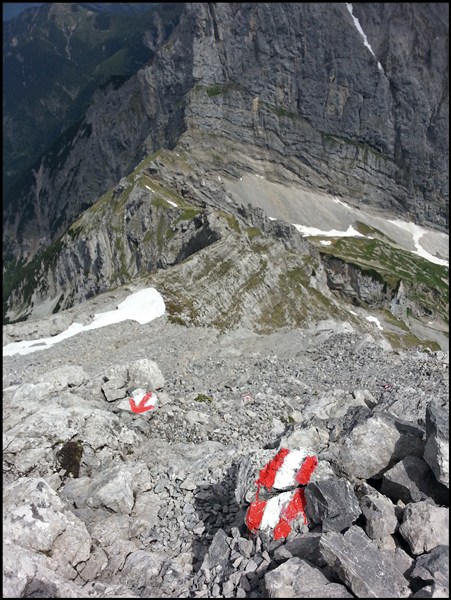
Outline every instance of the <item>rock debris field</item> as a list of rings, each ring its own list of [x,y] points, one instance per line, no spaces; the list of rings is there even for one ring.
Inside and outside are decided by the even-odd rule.
[[[448,352],[392,351],[370,337],[355,333],[349,325],[326,321],[304,330],[283,330],[264,337],[242,329],[223,334],[213,329],[178,326],[163,316],[143,326],[131,320],[76,335],[41,352],[4,357],[3,375],[4,543],[3,597],[90,597],[113,598],[178,597],[449,598],[449,413]],[[319,463],[305,489],[306,521],[294,522],[288,537],[275,540],[269,531],[249,531],[244,520],[250,503],[254,498],[259,470],[282,449],[309,448]],[[136,387],[153,392],[158,408],[137,415],[130,410],[129,397]]]

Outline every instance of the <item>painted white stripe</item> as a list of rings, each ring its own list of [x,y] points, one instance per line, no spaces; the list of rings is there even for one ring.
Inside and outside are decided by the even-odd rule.
[[[294,490],[282,493],[277,496],[270,499],[266,505],[260,527],[260,530],[270,529],[274,529],[280,520],[280,515],[282,511],[289,503],[294,495]]]
[[[301,466],[304,460],[309,453],[307,449],[302,448],[295,451],[291,451],[285,458],[280,468],[278,469],[274,483],[274,488],[281,489],[296,485],[295,477]]]

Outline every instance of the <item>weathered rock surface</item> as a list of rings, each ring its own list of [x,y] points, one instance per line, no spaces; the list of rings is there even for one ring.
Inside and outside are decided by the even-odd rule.
[[[28,261],[40,249],[49,249],[42,258],[52,258],[56,248],[48,248],[109,188],[118,185],[111,198],[103,198],[103,206],[126,190],[119,182],[153,151],[176,146],[202,166],[191,181],[189,170],[177,173],[178,192],[187,200],[200,196],[205,186],[209,206],[224,207],[228,202],[220,185],[212,188],[211,173],[238,178],[255,170],[252,159],[265,166],[262,172],[277,181],[301,183],[309,189],[319,189],[350,198],[353,205],[369,205],[393,215],[412,218],[419,223],[446,230],[448,189],[448,97],[446,87],[448,25],[446,21],[447,5],[400,4],[395,7],[375,3],[369,12],[355,8],[372,50],[368,48],[345,4],[271,3],[241,5],[189,3],[175,6],[155,21],[145,35],[152,57],[145,66],[124,81],[109,82],[94,93],[86,110],[72,130],[56,139],[50,151],[42,155],[22,179],[26,184],[8,194],[4,223],[4,237],[11,279],[18,261]],[[153,217],[140,218],[146,207],[145,190],[129,196],[121,213],[128,228],[121,240],[123,253],[111,248],[103,228],[96,231],[102,251],[97,246],[97,237],[86,236],[77,243],[65,272],[60,264],[56,269],[59,276],[78,279],[85,275],[87,297],[110,289],[99,276],[107,264],[119,279],[124,271],[132,273],[160,268],[193,252],[192,244],[203,248],[214,233],[202,225],[191,244],[184,246],[178,233],[167,257],[158,251],[161,239],[143,257],[138,249]],[[373,279],[360,286],[373,298],[385,296],[383,288]],[[15,319],[26,289],[16,289],[9,306]],[[54,8],[60,26],[73,27],[70,11]],[[60,293],[47,297],[49,314],[58,306]],[[7,40],[14,55],[20,54],[19,38]],[[149,174],[158,174],[158,164]],[[128,264],[130,252],[135,260]]]
[[[317,329],[279,332],[265,337],[241,330],[225,334],[206,328],[184,328],[161,318],[143,326],[131,321],[79,334],[41,352],[4,357],[4,596],[46,595],[50,597],[258,597],[408,597],[439,597],[448,590],[446,563],[449,530],[447,498],[431,498],[433,486],[422,486],[413,475],[405,482],[406,466],[422,461],[426,436],[426,415],[430,401],[446,410],[449,394],[446,353],[412,352],[388,353],[376,344],[366,344],[355,334],[319,325]],[[251,534],[245,526],[245,512],[255,496],[255,481],[259,471],[283,446],[294,450],[309,443],[320,461],[306,490],[309,533],[294,528],[288,537],[274,542],[269,535]],[[119,407],[138,378],[143,385],[156,388],[161,403],[156,411],[139,415]],[[338,439],[349,439],[354,430],[370,436],[381,427],[394,438],[366,445],[357,437],[361,458],[349,453],[351,469],[336,449]],[[413,384],[417,403],[416,418],[408,422],[390,414],[393,403],[408,405]],[[384,494],[384,479],[399,469],[403,475],[395,479],[405,495],[401,502]],[[391,381],[394,390],[387,394],[380,382]],[[122,391],[124,398],[107,397],[112,390]],[[418,489],[426,499],[415,500]]]

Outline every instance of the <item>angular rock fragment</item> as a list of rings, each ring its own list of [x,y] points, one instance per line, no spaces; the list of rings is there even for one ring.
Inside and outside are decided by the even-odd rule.
[[[133,388],[139,387],[153,391],[160,389],[165,385],[165,379],[157,363],[149,359],[140,359],[129,365],[128,372],[129,380]]]
[[[342,531],[346,528],[352,525],[361,513],[359,503],[349,482],[343,479],[334,478],[331,478],[310,484],[305,488],[306,512],[309,522],[322,525],[322,531]]]
[[[387,598],[408,597],[410,593],[407,580],[397,569],[386,553],[380,551],[360,527],[353,525],[343,535],[333,532],[328,532],[323,534],[320,541],[320,547],[321,555],[336,577],[358,597],[370,597]]]
[[[422,456],[424,451],[423,430],[388,413],[376,412],[367,419],[350,423],[347,431],[342,433],[337,444],[333,449],[337,454],[338,461],[345,474],[350,477],[363,479],[378,478],[385,471],[398,461],[409,455]]]
[[[374,539],[381,539],[394,533],[398,526],[398,519],[397,519],[394,506],[390,499],[379,495],[375,496],[369,495],[364,495],[360,501],[360,506],[363,514],[366,519],[365,527],[365,531],[369,538]]]
[[[449,488],[449,411],[430,402],[426,409],[426,444],[424,452],[424,460],[428,463],[439,482]]]
[[[413,554],[418,555],[431,550],[437,546],[449,544],[449,509],[444,507],[439,507],[427,501],[422,501],[409,504],[405,509],[403,515],[403,521],[399,528],[399,532],[408,543]]]
[[[411,579],[419,579],[424,582],[429,583],[434,583],[445,586],[449,586],[449,546],[439,545],[434,548],[429,552],[421,555],[417,557],[410,575]]]
[[[278,567],[265,574],[265,585],[269,598],[352,598],[353,596],[344,586],[339,584],[330,582],[321,570],[304,560],[297,558],[291,558]]]

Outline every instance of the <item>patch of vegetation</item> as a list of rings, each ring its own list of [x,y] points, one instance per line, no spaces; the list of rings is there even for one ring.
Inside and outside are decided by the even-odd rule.
[[[218,215],[227,221],[229,228],[236,232],[239,233],[241,232],[238,220],[234,215],[219,210]]]
[[[320,247],[320,254],[324,256],[334,256],[353,266],[369,276],[386,284],[394,295],[402,280],[406,294],[413,304],[419,307],[428,314],[435,314],[447,322],[448,318],[449,296],[448,268],[431,262],[408,251],[383,242],[377,239],[355,238],[339,238],[329,246]]]
[[[192,219],[196,216],[201,212],[200,209],[198,209],[194,207],[183,207],[183,211],[181,215],[176,219],[175,223],[179,222],[180,221],[187,221]]]
[[[362,222],[358,221],[355,224],[355,229],[364,236],[376,238],[387,243],[388,244],[394,246],[393,241],[379,230]]]
[[[418,347],[431,350],[432,352],[441,350],[441,346],[436,341],[432,340],[424,340],[420,339],[415,335],[411,333],[406,335],[398,334],[391,332],[384,331],[384,334],[394,349],[397,350],[408,349]]]
[[[160,155],[161,151],[162,150],[157,150],[144,158],[136,167],[132,172],[131,175],[134,176],[140,173],[149,165]]]
[[[161,208],[166,210],[171,208],[171,206],[168,201],[163,198],[159,196],[154,195],[151,204],[157,208]]]
[[[249,239],[251,239],[262,235],[262,233],[260,229],[256,227],[249,227],[247,228],[246,229],[246,233]]]
[[[265,105],[271,112],[279,117],[286,117],[292,119],[299,119],[299,115],[296,113],[292,111],[290,111],[280,106],[273,105],[268,103],[265,103]]]
[[[206,88],[206,92],[209,97],[214,97],[220,95],[224,93],[224,85],[220,84],[216,84],[218,85],[213,85]]]
[[[341,135],[321,133],[322,140],[326,142],[331,142],[337,144],[345,144],[355,148],[362,153],[365,159],[367,153],[369,152],[378,158],[387,161],[391,160],[391,157],[378,148],[369,144],[368,143],[346,137]]]
[[[243,88],[240,85],[230,81],[223,83],[213,84],[205,88],[207,95],[211,98],[228,93],[229,91]],[[196,89],[201,89],[205,86],[198,85]]]
[[[194,400],[197,402],[212,403],[213,401],[213,397],[210,396],[205,394],[199,393]]]
[[[394,316],[389,310],[385,309],[382,310],[384,317],[385,321],[394,326],[402,330],[407,332],[410,331],[406,323],[400,319]]]

